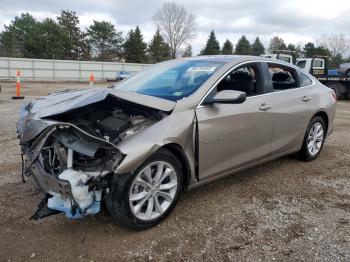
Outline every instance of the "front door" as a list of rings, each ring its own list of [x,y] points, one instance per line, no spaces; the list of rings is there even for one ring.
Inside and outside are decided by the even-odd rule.
[[[268,157],[270,153],[270,142],[272,134],[272,117],[268,111],[269,106],[264,104],[264,96],[260,96],[261,88],[261,78],[257,65],[247,65],[234,70],[211,91],[215,93],[225,89],[229,90],[246,91],[247,95],[247,100],[241,104],[226,104],[200,105],[196,110],[196,115],[198,123],[199,175],[200,180],[206,179],[264,159]]]

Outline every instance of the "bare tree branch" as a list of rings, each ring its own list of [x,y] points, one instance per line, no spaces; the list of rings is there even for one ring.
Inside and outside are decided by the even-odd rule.
[[[194,36],[195,22],[195,16],[192,14],[187,12],[187,10],[182,6],[177,5],[175,2],[165,2],[162,7],[158,9],[156,13],[153,17],[153,20],[163,37],[170,47],[171,54],[173,58],[176,58],[176,55],[179,49],[185,42],[185,41],[190,39]]]
[[[329,49],[331,52],[333,57],[337,56],[338,55],[343,56],[344,54],[350,50],[350,39],[345,38],[345,36],[341,34],[339,35],[329,35],[331,36],[324,35],[317,41],[318,45],[325,48]]]

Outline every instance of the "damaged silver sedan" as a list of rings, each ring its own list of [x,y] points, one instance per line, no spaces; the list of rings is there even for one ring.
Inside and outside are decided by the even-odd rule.
[[[44,198],[33,218],[37,219],[63,211],[68,218],[80,218],[98,213],[102,202],[106,203],[107,209],[115,221],[131,228],[145,228],[155,225],[168,215],[175,206],[180,193],[184,190],[288,154],[297,153],[305,161],[314,160],[320,153],[326,138],[332,131],[335,108],[334,93],[311,76],[295,67],[283,62],[254,57],[215,56],[180,59],[157,64],[110,88],[99,88],[84,90],[58,92],[32,102],[22,108],[17,127],[24,159],[22,176],[32,176],[45,194]]]

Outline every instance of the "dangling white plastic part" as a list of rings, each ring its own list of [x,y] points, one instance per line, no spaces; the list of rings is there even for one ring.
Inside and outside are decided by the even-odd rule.
[[[72,213],[72,204],[70,198],[62,199],[60,195],[52,193],[54,196],[48,200],[48,207],[52,209],[59,210],[65,212],[67,217],[72,218],[80,218],[90,214],[90,215],[98,213],[100,210],[100,204],[101,200],[102,190],[96,191],[89,191],[88,186],[84,184],[93,176],[97,176],[99,174],[98,172],[86,173],[81,171],[77,171],[72,169],[65,169],[59,176],[60,179],[70,182],[72,195],[74,199],[79,206],[81,210],[84,214],[77,212],[74,216]]]
[[[90,178],[98,176],[101,172],[84,172],[73,169],[73,150],[68,148],[67,163],[67,169],[60,174],[59,174],[58,178],[70,182],[72,196],[77,204],[79,205],[80,209],[83,213],[79,213],[78,210],[73,216],[72,209],[72,203],[70,198],[63,199],[59,194],[52,193],[53,197],[48,199],[48,207],[52,209],[59,210],[65,212],[68,218],[80,218],[85,216],[85,215],[98,213],[100,209],[100,204],[101,200],[102,190],[96,191],[89,191],[89,187],[85,184]]]
[[[73,150],[69,148],[68,149],[67,164],[67,168],[69,169],[73,168]]]

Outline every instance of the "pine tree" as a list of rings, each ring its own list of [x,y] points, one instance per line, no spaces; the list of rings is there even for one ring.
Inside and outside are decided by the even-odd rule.
[[[90,55],[85,52],[88,52],[90,48],[85,45],[89,44],[85,40],[85,34],[80,30],[79,23],[79,17],[77,16],[75,11],[66,10],[62,10],[60,16],[57,17],[58,23],[62,29],[64,33],[64,37],[63,42],[64,40],[65,58],[68,59],[80,59]]]
[[[130,30],[124,44],[124,53],[125,61],[131,63],[145,63],[146,61],[146,50],[147,46],[145,42],[143,41],[143,37],[140,30],[138,26],[137,26],[135,30]]]
[[[237,55],[251,55],[252,53],[252,48],[249,41],[246,37],[247,36],[243,35],[242,36],[238,41],[236,46],[235,53]]]
[[[65,32],[60,27],[57,22],[50,18],[46,18],[41,22],[35,20],[30,14],[26,13],[14,19],[9,26],[6,26],[1,38],[1,45],[4,51],[7,56],[34,58],[64,59],[64,46]]]
[[[192,47],[189,43],[186,47],[186,49],[184,51],[182,56],[185,57],[191,57],[193,53],[192,51]]]
[[[34,39],[37,39],[38,31],[38,22],[33,16],[28,13],[22,13],[20,17],[16,16],[11,22],[9,26],[5,25],[2,34],[1,40],[1,44],[5,50],[7,56],[18,57],[31,57],[36,58],[32,50],[36,48]]]
[[[316,56],[331,56],[331,52],[327,49],[323,47],[315,47],[315,44],[311,42],[308,43],[304,45],[303,51],[306,57],[310,58]]]
[[[233,45],[227,38],[223,45],[221,52],[221,54],[228,55],[232,55],[233,53]]]
[[[97,55],[98,59],[102,61],[109,61],[114,59],[120,54],[122,41],[123,41],[121,32],[117,32],[113,24],[109,22],[103,21],[99,22],[94,20],[92,25],[88,29],[87,34],[88,32],[88,40],[91,46],[94,50]]]
[[[200,55],[216,55],[220,54],[220,45],[217,39],[216,38],[214,31],[212,30],[206,43],[206,46],[200,51]]]
[[[153,37],[153,38],[149,44],[148,49],[148,53],[149,59],[151,63],[156,63],[170,59],[170,48],[168,44],[166,43],[161,35],[159,30],[158,29]]]
[[[57,22],[50,18],[46,18],[41,22],[39,22],[37,26],[38,32],[37,37],[33,39],[35,42],[33,50],[33,56],[48,59],[65,59],[65,33],[61,27],[59,26]]]
[[[256,37],[256,38],[253,44],[252,45],[252,55],[257,56],[261,56],[259,55],[265,54],[265,49],[262,43],[259,38],[260,37]]]

